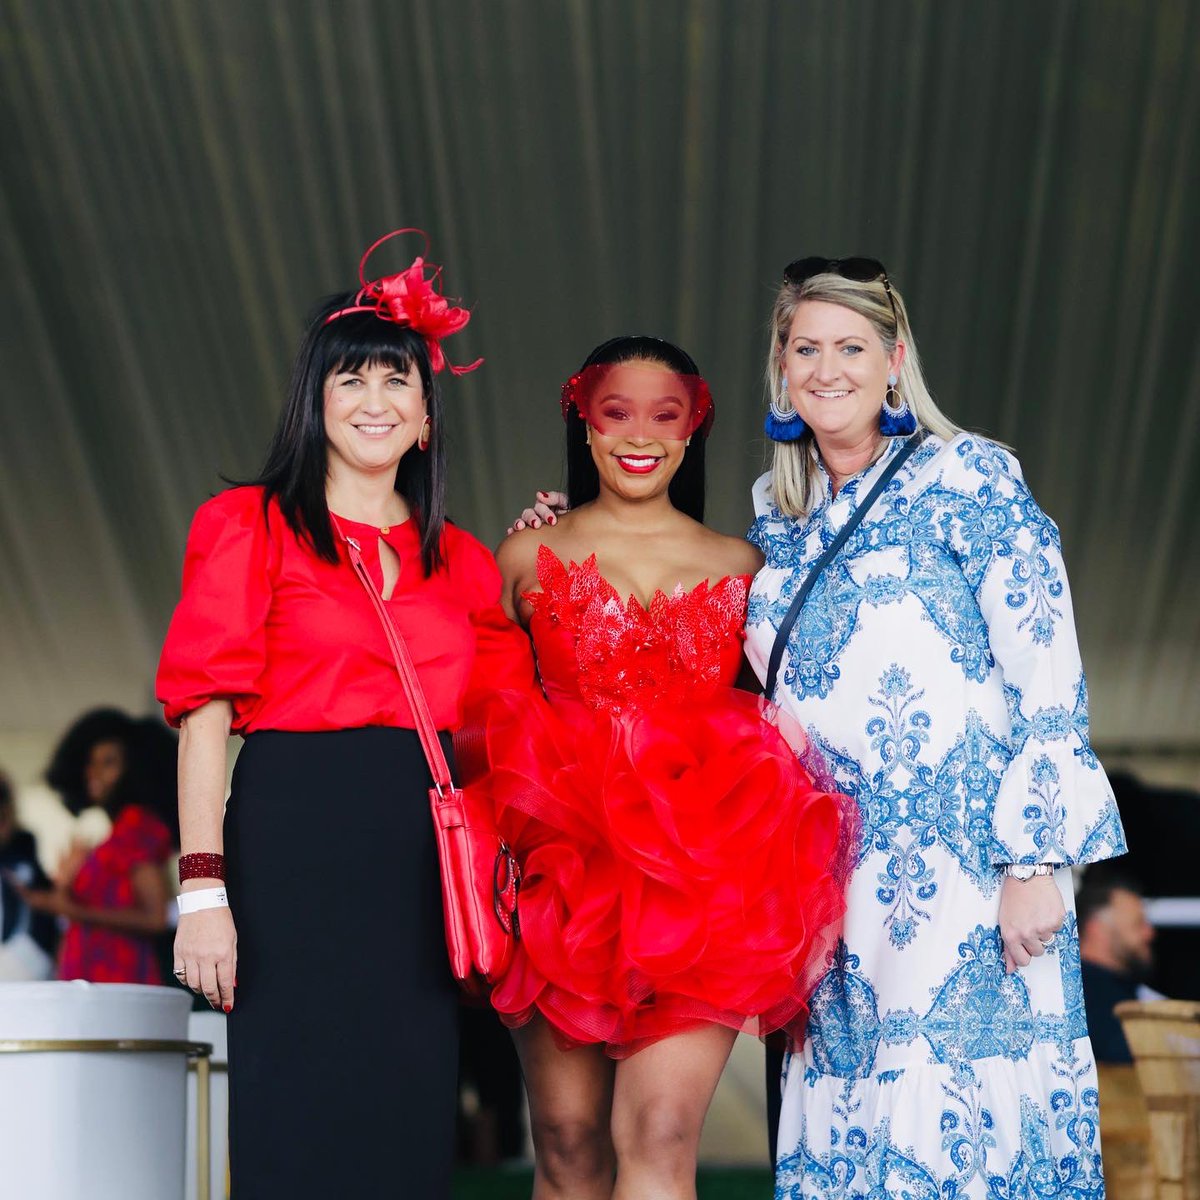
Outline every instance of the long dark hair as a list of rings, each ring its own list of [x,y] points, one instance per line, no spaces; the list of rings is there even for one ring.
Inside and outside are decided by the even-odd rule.
[[[349,313],[327,322],[329,315],[354,304],[355,292],[328,297],[315,309],[295,360],[285,404],[258,478],[244,482],[264,487],[264,502],[275,499],[296,537],[308,542],[318,556],[335,564],[339,559],[326,500],[327,446],[324,415],[325,381],[332,372],[384,365],[398,372],[418,371],[431,425],[428,450],[406,452],[397,469],[395,489],[405,500],[420,533],[422,564],[427,577],[443,564],[442,539],[446,518],[446,454],[441,395],[424,339],[408,327],[381,319],[372,312]]]
[[[637,360],[657,362],[681,374],[699,376],[700,372],[691,356],[674,344],[648,335],[624,335],[609,340],[594,349],[585,360],[579,371],[598,365],[613,365]],[[573,405],[568,409],[566,420],[567,495],[572,508],[595,499],[599,493],[599,474],[587,442],[587,425]],[[680,465],[669,485],[669,498],[676,509],[699,522],[703,522],[705,502],[705,435],[699,429],[686,448]]]

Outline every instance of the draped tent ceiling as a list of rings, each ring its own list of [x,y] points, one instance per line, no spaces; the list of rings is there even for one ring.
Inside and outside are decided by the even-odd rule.
[[[158,647],[176,595],[183,541],[192,510],[228,476],[253,474],[271,431],[304,314],[317,296],[352,284],[361,250],[386,229],[419,224],[475,318],[452,357],[488,359],[475,376],[449,381],[455,519],[493,543],[534,488],[558,482],[562,463],[556,387],[594,344],[617,332],[652,331],[689,347],[712,384],[719,415],[710,448],[710,519],[730,532],[747,526],[750,484],[764,464],[761,370],[773,286],[783,262],[806,252],[879,256],[906,295],[935,395],[958,423],[990,432],[1017,448],[1036,496],[1061,525],[1101,744],[1200,749],[1200,540],[1197,435],[1200,422],[1200,4],[1186,0],[794,0],[0,0],[0,215],[3,407],[0,500],[0,730],[56,730],[84,705],[107,701],[147,708]]]

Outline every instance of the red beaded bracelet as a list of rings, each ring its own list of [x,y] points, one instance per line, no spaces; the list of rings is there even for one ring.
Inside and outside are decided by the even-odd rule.
[[[225,880],[225,858],[223,854],[213,853],[190,853],[181,856],[179,860],[179,879],[181,884],[187,880],[197,878]]]

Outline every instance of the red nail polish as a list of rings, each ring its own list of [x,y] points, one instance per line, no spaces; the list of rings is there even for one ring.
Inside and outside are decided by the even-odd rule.
[[[223,1006],[223,1010],[225,1014],[229,1014],[232,1010],[232,1004],[227,1004]]]

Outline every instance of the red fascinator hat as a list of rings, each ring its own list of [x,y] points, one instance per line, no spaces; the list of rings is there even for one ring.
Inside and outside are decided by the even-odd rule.
[[[441,347],[441,339],[462,330],[469,322],[471,314],[467,309],[450,303],[438,290],[443,268],[425,261],[429,251],[429,236],[418,228],[403,228],[392,231],[380,238],[367,249],[360,262],[359,275],[361,287],[352,305],[334,312],[326,320],[326,324],[350,313],[371,312],[381,319],[410,328],[421,336],[428,348],[431,368],[435,374],[447,367],[454,376],[470,373],[484,362],[482,357],[467,365],[460,366],[449,363]],[[379,246],[394,237],[411,233],[419,234],[425,239],[425,254],[415,258],[409,267],[400,272],[368,281],[366,271],[367,260]]]

